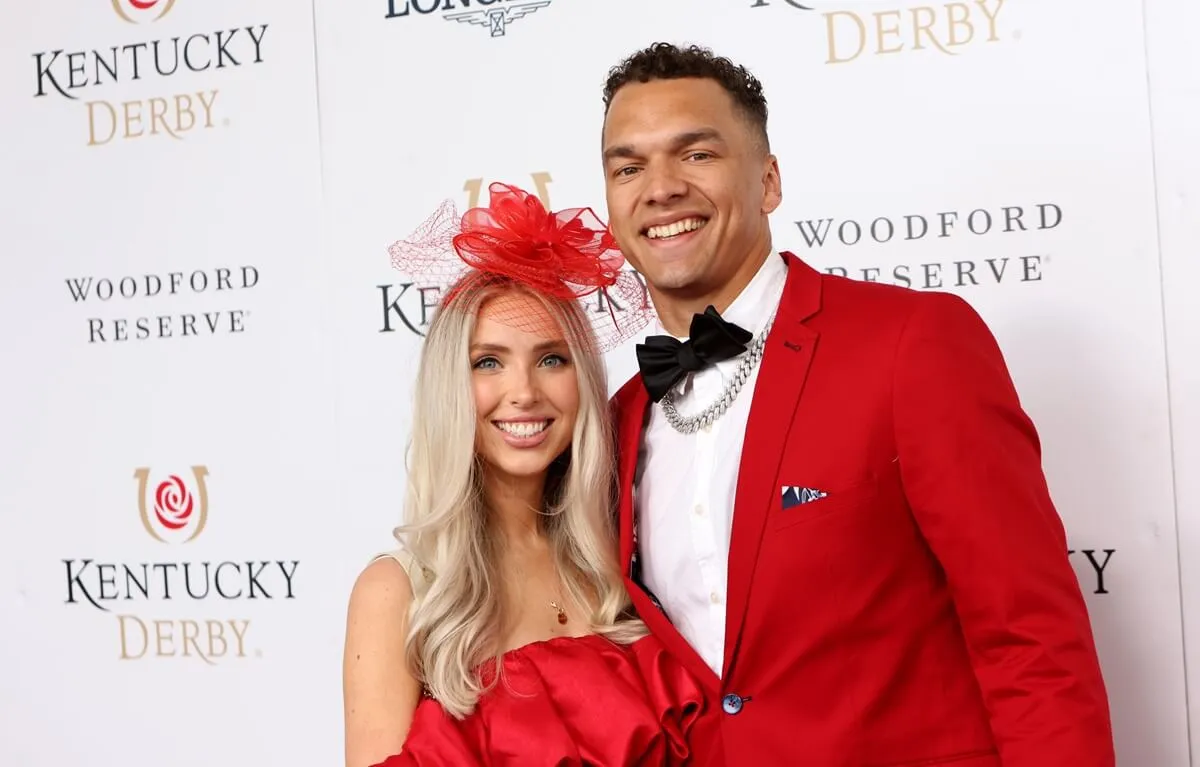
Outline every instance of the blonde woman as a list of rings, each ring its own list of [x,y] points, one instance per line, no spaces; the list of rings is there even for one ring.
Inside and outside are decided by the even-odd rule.
[[[623,261],[605,229],[587,209],[548,213],[538,200],[519,189],[494,184],[489,207],[469,210],[458,223],[445,205],[413,239],[392,246],[394,265],[412,275],[453,281],[429,329],[417,373],[405,523],[396,532],[402,548],[371,563],[360,576],[350,598],[344,664],[346,767],[425,765],[682,765],[695,763],[704,693],[632,613],[615,556],[613,452],[602,351],[631,336],[648,314],[640,284],[618,270]],[[587,314],[579,300],[599,290],[616,292],[627,311]]]

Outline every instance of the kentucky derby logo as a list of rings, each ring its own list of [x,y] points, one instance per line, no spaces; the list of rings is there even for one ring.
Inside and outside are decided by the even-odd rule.
[[[138,483],[138,504],[141,521],[147,533],[160,542],[189,542],[199,536],[206,526],[208,511],[208,499],[206,481],[208,470],[203,466],[193,466],[192,471],[192,487],[180,475],[172,474],[158,482],[150,494],[150,469],[144,467],[136,470],[134,476]]]
[[[157,21],[168,15],[177,0],[111,0],[114,10],[121,19],[129,23],[135,24],[147,21]]]

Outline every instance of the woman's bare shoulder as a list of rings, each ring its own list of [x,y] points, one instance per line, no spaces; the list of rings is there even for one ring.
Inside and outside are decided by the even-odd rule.
[[[343,665],[343,678],[345,702],[347,765],[354,767],[378,763],[401,749],[421,694],[420,685],[408,669],[405,652],[409,606],[414,596],[404,561],[391,556],[381,556],[365,566],[354,583],[349,600]]]
[[[360,572],[351,590],[349,608],[350,617],[380,622],[384,625],[400,626],[405,622],[408,608],[413,598],[412,582],[410,578],[408,562],[401,553],[381,555],[373,560]]]

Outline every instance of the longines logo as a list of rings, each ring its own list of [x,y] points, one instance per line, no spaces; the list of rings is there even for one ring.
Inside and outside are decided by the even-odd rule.
[[[781,0],[782,3],[797,9],[807,11],[815,10],[812,6],[806,5],[801,3],[796,0]],[[750,7],[755,8],[766,7],[771,5],[772,0],[752,0],[752,4]],[[780,2],[780,0],[775,1]]]
[[[113,9],[122,20],[132,24],[157,21],[165,17],[174,7],[176,0],[112,0]]]
[[[488,30],[492,38],[505,36],[509,25],[514,22],[550,5],[552,0],[387,0],[387,19],[406,18],[412,14],[423,15],[439,14],[445,20],[480,27]],[[478,10],[468,10],[473,6],[478,6]]]
[[[867,13],[833,8],[838,2],[807,0],[803,4],[797,0],[751,0],[750,8],[765,8],[773,5],[786,6],[803,11],[819,11],[825,22],[826,64],[844,64],[856,61],[866,56],[881,56],[921,51],[934,52],[954,56],[974,45],[999,42],[1001,38],[998,21],[1006,0],[975,0],[903,7],[880,8]],[[1019,38],[1019,32],[1013,32],[1013,38]]]
[[[248,265],[235,268],[169,272],[161,275],[156,274],[128,275],[117,278],[86,276],[65,279],[69,294],[74,303],[93,307],[84,319],[87,325],[87,343],[92,344],[120,343],[135,340],[175,339],[244,333],[250,313],[247,309],[228,306],[230,294],[255,288],[260,280],[256,267]],[[215,295],[228,305],[196,311],[168,312],[161,302],[174,297],[211,294]],[[151,301],[154,308],[133,316],[113,316],[106,308],[112,304],[124,305]]]
[[[406,282],[376,285],[382,300],[382,312],[379,333],[391,333],[402,329],[422,338],[443,292],[448,286]],[[546,208],[552,210],[550,186],[553,180],[548,172],[542,171],[529,174],[533,184],[525,188],[536,194]],[[597,313],[624,312],[629,310],[612,297],[598,291],[590,297],[586,309]],[[481,205],[483,190],[488,186],[482,177],[466,180],[461,190],[466,193],[466,208],[473,208]],[[630,269],[632,274],[645,286],[641,276]]]
[[[123,661],[163,658],[192,658],[209,665],[235,658],[262,657],[262,650],[248,646],[252,619],[246,615],[234,618],[214,616],[213,603],[242,605],[247,612],[278,601],[294,601],[298,560],[237,559],[231,556],[194,561],[165,561],[130,563],[98,563],[92,558],[66,559],[66,605],[87,605],[116,620],[116,657]],[[151,467],[138,468],[133,474],[137,486],[136,510],[151,545],[193,542],[205,531],[209,513],[208,468],[200,464],[190,468],[190,483],[185,473],[172,473],[160,478],[152,475]],[[189,608],[202,611],[203,615],[188,614]]]
[[[1056,203],[1041,203],[1032,206],[1016,205],[994,209],[978,208],[968,211],[947,211],[856,219],[816,218],[795,221],[809,252],[829,247],[843,250],[862,246],[883,248],[891,243],[999,235],[1053,230],[1063,222],[1063,210]],[[827,273],[868,281],[889,283],[919,289],[963,288],[987,284],[1040,282],[1043,278],[1043,267],[1050,262],[1050,253],[1043,252],[1009,257],[924,262],[917,264],[884,264],[878,263],[828,265],[829,256],[816,255],[811,257],[813,263],[825,263]]]
[[[268,24],[235,28],[225,27],[212,32],[188,32],[175,29],[163,39],[88,45],[71,52],[61,49],[32,53],[37,74],[34,98],[50,98],[56,95],[76,104],[85,93],[117,91],[119,95],[83,101],[87,147],[107,146],[116,142],[160,136],[180,141],[199,132],[230,125],[229,117],[221,117],[220,89],[207,86],[170,93],[140,94],[131,99],[126,95],[142,82],[157,83],[181,74],[204,74],[211,77],[264,61],[263,44]],[[112,0],[112,8],[119,21],[134,25],[161,21],[171,13],[167,26],[174,26],[180,15],[172,12],[177,0]]]

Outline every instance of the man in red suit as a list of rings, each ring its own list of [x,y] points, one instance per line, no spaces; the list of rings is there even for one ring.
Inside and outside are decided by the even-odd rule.
[[[620,439],[621,553],[634,603],[648,624],[705,684],[720,715],[698,745],[706,764],[835,767],[1109,767],[1115,763],[1108,704],[1084,601],[1067,556],[1067,542],[1041,470],[1039,437],[1019,402],[1000,350],[985,324],[966,302],[950,294],[917,291],[825,275],[772,245],[767,217],[782,201],[780,174],[766,132],[767,107],[758,81],[748,71],[702,49],[656,44],[613,68],[606,88],[603,151],[610,227],[628,259],[646,280],[662,331],[637,347],[641,372],[613,398]]]

